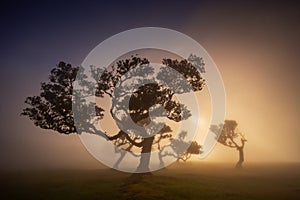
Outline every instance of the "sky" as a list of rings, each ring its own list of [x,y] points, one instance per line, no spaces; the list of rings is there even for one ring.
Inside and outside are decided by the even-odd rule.
[[[63,135],[36,127],[30,120],[19,115],[25,106],[24,101],[26,97],[39,94],[40,82],[47,81],[49,73],[61,60],[76,66],[80,65],[89,52],[102,41],[119,32],[138,27],[162,27],[179,31],[193,38],[206,49],[218,67],[223,79],[227,97],[227,111],[226,118],[236,120],[239,125],[239,130],[243,132],[248,140],[245,147],[245,162],[300,162],[300,130],[299,126],[300,110],[298,103],[300,102],[300,66],[299,58],[300,46],[299,38],[300,32],[300,6],[293,1],[253,1],[249,2],[235,1],[153,1],[149,2],[131,1],[75,1],[48,1],[42,3],[38,1],[7,1],[1,3],[0,10],[1,35],[0,40],[0,88],[2,92],[0,103],[0,119],[2,131],[0,133],[0,145],[2,150],[0,154],[1,169],[46,168],[98,168],[102,165],[89,154],[76,135]],[[238,155],[236,151],[218,144],[212,153],[203,161],[226,162],[235,162]]]

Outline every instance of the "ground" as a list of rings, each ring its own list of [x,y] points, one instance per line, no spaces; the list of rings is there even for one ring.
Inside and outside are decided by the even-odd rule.
[[[176,163],[165,169],[154,172],[152,176],[145,176],[141,178],[132,177],[130,174],[124,173],[109,169],[97,170],[61,170],[17,171],[1,171],[1,199],[70,199],[74,200],[79,199],[141,199],[145,200],[150,199],[198,199],[241,199],[245,200],[250,199],[300,199],[300,164],[253,164],[245,163],[244,169],[234,170],[234,164],[208,163],[201,162],[189,162],[185,163]]]

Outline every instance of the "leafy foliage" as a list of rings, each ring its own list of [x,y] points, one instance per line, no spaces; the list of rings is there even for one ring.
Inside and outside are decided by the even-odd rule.
[[[187,136],[187,132],[185,131],[183,131],[179,133],[179,135],[178,139],[170,138],[171,142],[170,145],[167,145],[163,147],[159,154],[161,162],[162,162],[162,158],[166,156],[172,156],[176,158],[177,158],[178,161],[181,160],[185,162],[186,161],[194,154],[200,154],[202,146],[200,145],[195,141],[189,141],[187,142],[183,139]]]
[[[51,129],[60,133],[68,134],[77,132],[75,127],[72,113],[72,92],[73,88],[72,84],[75,80],[78,69],[73,67],[69,64],[63,63],[65,62],[60,62],[57,67],[51,71],[49,78],[50,82],[46,83],[41,83],[41,92],[39,96],[27,97],[25,103],[29,105],[30,107],[25,108],[22,113],[22,115],[26,115],[33,121],[35,125],[40,127],[44,129]]]
[[[246,140],[243,135],[239,132],[237,130],[238,123],[234,120],[225,120],[225,123],[218,126],[219,125],[212,125],[210,129],[219,136],[218,138],[218,142],[226,146],[234,148],[240,147],[239,146],[235,140],[236,138],[241,137],[241,141],[243,141],[245,142]]]
[[[187,118],[191,115],[189,110],[183,105],[176,101],[172,96],[176,93],[182,93],[191,92],[182,87],[179,76],[173,77],[170,71],[164,69],[158,74],[157,78],[162,80],[172,77],[171,81],[176,90],[175,92],[166,86],[155,83],[149,84],[144,84],[132,93],[125,87],[120,89],[116,84],[123,83],[134,76],[130,72],[133,70],[142,70],[142,66],[148,65],[149,61],[145,58],[140,58],[132,55],[129,59],[121,60],[111,67],[101,70],[93,66],[90,69],[92,77],[96,82],[96,87],[95,94],[90,94],[91,88],[95,86],[84,73],[83,67],[74,67],[63,62],[59,63],[56,68],[51,71],[48,83],[41,83],[41,93],[37,96],[27,97],[25,103],[28,105],[21,114],[27,116],[33,121],[35,125],[43,129],[50,129],[65,134],[87,132],[100,135],[95,125],[104,117],[104,110],[95,103],[90,103],[74,94],[79,93],[83,96],[87,96],[92,95],[98,97],[102,97],[106,96],[112,99],[112,105],[109,112],[112,116],[121,111],[125,113],[128,112],[122,105],[122,101],[130,98],[129,105],[129,113],[134,122],[148,121],[149,117],[149,109],[155,105],[159,104],[165,108],[166,112],[165,116],[172,120],[177,122]],[[170,127],[166,126],[151,139],[146,139],[128,134],[120,130],[116,135],[110,136],[105,133],[102,136],[109,140],[114,140],[116,145],[120,147],[126,146],[126,150],[130,151],[133,146],[144,149],[143,150],[151,151],[151,146],[155,144],[160,145],[161,140],[172,137]],[[177,71],[180,76],[184,77],[187,83],[193,91],[200,91],[204,85],[204,81],[196,68],[186,60],[178,61],[165,58],[162,62],[165,66]],[[80,110],[81,119],[93,119],[93,123],[87,120],[75,125],[72,109]],[[156,70],[150,66],[139,74],[141,80],[154,74]],[[199,153],[200,145],[192,142],[187,154]],[[80,80],[79,83],[84,89],[76,91],[72,89],[75,79]],[[81,103],[72,108],[72,100]],[[122,119],[113,118],[122,121]]]

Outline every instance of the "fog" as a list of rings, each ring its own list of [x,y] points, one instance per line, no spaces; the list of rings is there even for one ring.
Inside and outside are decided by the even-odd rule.
[[[227,111],[226,118],[236,120],[240,131],[244,133],[248,141],[245,146],[245,164],[269,162],[300,162],[300,136],[299,117],[300,88],[299,79],[300,72],[298,55],[300,51],[299,37],[300,32],[298,7],[288,4],[252,2],[254,3],[236,3],[231,5],[210,3],[187,5],[188,9],[181,15],[174,13],[166,15],[162,5],[149,5],[149,7],[157,10],[155,17],[139,12],[141,19],[134,16],[118,16],[119,20],[106,19],[99,15],[83,15],[75,20],[71,18],[64,18],[65,14],[61,9],[58,15],[61,19],[54,20],[53,15],[56,8],[51,6],[43,13],[28,6],[23,9],[19,9],[21,15],[13,16],[18,12],[4,13],[2,46],[1,75],[1,88],[2,93],[0,105],[1,117],[1,168],[6,169],[58,168],[89,169],[96,169],[105,167],[88,153],[76,135],[62,135],[49,130],[43,130],[34,126],[30,120],[20,116],[21,111],[25,106],[24,101],[27,96],[35,95],[39,93],[40,82],[47,81],[49,72],[59,61],[63,60],[74,65],[79,65],[91,49],[110,36],[124,30],[141,26],[159,26],[166,27],[180,31],[197,40],[207,51],[214,60],[220,71],[223,79],[227,97]],[[235,163],[238,158],[238,151],[217,144],[212,153],[206,158],[198,162],[214,162]],[[209,124],[210,107],[209,94],[205,88],[198,96],[204,109],[200,114],[202,123],[197,139],[200,143]],[[121,10],[126,6],[121,4],[116,7],[103,5],[106,14],[115,9]],[[178,11],[183,5],[175,4],[170,6]],[[197,156],[193,156],[192,161],[198,161]],[[22,12],[31,13],[27,15],[21,16]],[[28,27],[22,33],[24,24]],[[76,6],[75,11],[83,11]],[[15,7],[9,5],[8,11]],[[110,20],[110,25],[105,23]],[[158,55],[148,55],[154,57]]]

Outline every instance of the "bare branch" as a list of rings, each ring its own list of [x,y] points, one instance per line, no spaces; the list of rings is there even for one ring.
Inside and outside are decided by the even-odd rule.
[[[132,144],[135,146],[140,147],[142,147],[142,142],[136,142],[137,138],[132,139],[128,134],[121,130],[118,132],[119,133],[113,136],[107,136],[108,140],[114,140],[122,137],[123,136]]]

